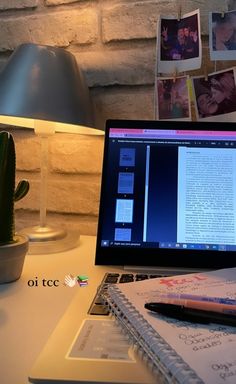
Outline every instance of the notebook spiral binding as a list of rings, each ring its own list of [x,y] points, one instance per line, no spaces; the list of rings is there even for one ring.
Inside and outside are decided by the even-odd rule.
[[[135,350],[151,369],[153,373],[162,383],[169,384],[205,384],[190,367],[183,360],[150,325],[129,301],[119,290],[119,286],[110,286],[102,295],[104,302],[108,307],[113,316],[117,319],[118,323],[129,337]]]

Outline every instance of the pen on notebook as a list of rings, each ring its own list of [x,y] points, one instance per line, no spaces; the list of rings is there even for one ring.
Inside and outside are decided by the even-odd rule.
[[[236,315],[236,300],[234,299],[218,297],[202,296],[198,295],[186,294],[166,293],[168,294],[159,294],[157,302],[167,304],[171,304],[183,306],[188,308],[192,308],[201,310],[210,311],[229,314]]]
[[[163,303],[145,303],[145,308],[151,311],[179,320],[183,321],[187,321],[195,323],[204,323],[202,324],[216,323],[224,325],[236,326],[236,316],[234,315],[226,314],[222,313],[191,308],[186,307],[179,305]]]
[[[165,293],[160,295],[160,297],[164,298],[175,299],[183,299],[200,301],[205,302],[209,302],[221,304],[226,304],[235,305],[236,307],[236,299],[232,299],[229,297],[220,297],[212,296],[196,295],[189,293],[182,293],[168,292],[170,293]]]
[[[188,299],[197,301],[210,302],[214,302],[222,304],[226,304],[235,305],[236,307],[236,299],[234,299],[227,297],[223,297],[207,296],[192,294],[184,293],[180,293],[170,292],[168,293],[160,294],[160,297],[163,298],[184,299]]]

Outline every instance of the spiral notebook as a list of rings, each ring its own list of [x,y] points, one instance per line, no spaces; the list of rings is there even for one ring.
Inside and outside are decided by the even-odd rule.
[[[214,324],[197,324],[178,320],[146,310],[144,306],[145,302],[157,301],[159,296],[171,292],[206,296],[210,298],[214,297],[236,299],[236,267],[209,272],[156,279],[132,283],[132,287],[127,283],[109,287],[107,292],[104,296],[104,300],[108,301],[111,310],[138,347],[140,348],[153,365],[153,369],[157,370],[167,382],[184,383],[192,383],[219,384],[223,382],[229,384],[235,384],[236,380],[236,327]]]

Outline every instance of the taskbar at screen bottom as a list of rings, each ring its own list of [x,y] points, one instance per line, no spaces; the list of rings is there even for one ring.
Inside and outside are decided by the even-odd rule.
[[[199,250],[222,251],[236,251],[236,244],[216,244],[206,243],[202,244],[198,243],[190,243],[168,242],[169,241],[161,242],[140,242],[122,241],[118,241],[103,239],[101,242],[101,247],[124,247],[141,248],[139,247],[146,248],[151,248],[172,249],[176,249]]]

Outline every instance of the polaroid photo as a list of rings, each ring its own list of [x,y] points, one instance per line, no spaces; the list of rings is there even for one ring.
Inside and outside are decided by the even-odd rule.
[[[200,28],[200,16],[199,9],[190,13],[183,15],[179,20],[171,16],[167,17],[160,16],[157,25],[157,69],[156,73],[168,73],[172,74],[177,72],[181,72],[200,68],[202,59],[201,37]]]
[[[161,120],[191,120],[190,94],[189,91],[189,76],[183,76],[181,77],[172,78],[164,77],[156,77],[155,88],[155,115],[156,119]]]
[[[236,10],[233,11],[225,12],[222,16],[222,13],[209,13],[209,38],[210,56],[211,60],[236,60]]]
[[[192,77],[191,80],[197,120],[222,121],[226,121],[228,122],[235,121],[236,117],[236,85],[235,81],[236,71],[236,67],[234,67],[229,69],[209,74],[206,79],[204,76]]]

